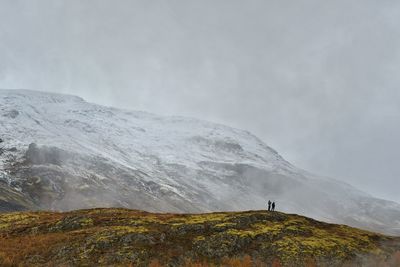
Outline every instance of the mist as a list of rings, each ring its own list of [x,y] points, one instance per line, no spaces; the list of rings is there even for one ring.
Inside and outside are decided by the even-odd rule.
[[[106,105],[161,114],[190,116],[216,122],[251,131],[295,165],[315,173],[343,180],[375,196],[400,202],[398,191],[399,186],[400,130],[400,78],[397,74],[400,64],[400,5],[399,1],[345,0],[323,2],[314,0],[286,1],[189,1],[68,0],[2,0],[0,4],[0,88],[16,89],[21,88],[78,95],[89,101]]]

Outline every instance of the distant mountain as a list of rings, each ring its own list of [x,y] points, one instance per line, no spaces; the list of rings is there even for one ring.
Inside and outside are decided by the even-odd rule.
[[[249,132],[191,118],[159,116],[143,112],[123,110],[89,103],[78,97],[65,95],[23,90],[0,90],[0,211],[32,209],[68,210],[95,207],[123,207],[156,211],[183,212],[199,212],[254,209],[265,209],[267,199],[276,201],[278,210],[302,214],[330,222],[341,223],[391,234],[400,234],[400,204],[374,198],[342,182],[313,175],[297,168],[285,160],[275,151]]]

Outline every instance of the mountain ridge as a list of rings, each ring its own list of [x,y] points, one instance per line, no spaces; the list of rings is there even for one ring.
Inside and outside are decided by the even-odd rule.
[[[277,200],[279,210],[294,212],[331,222],[343,223],[393,234],[400,233],[400,204],[377,199],[337,180],[319,177],[298,168],[286,161],[273,149],[249,132],[192,118],[160,116],[145,112],[122,110],[85,102],[82,98],[69,95],[22,90],[0,90],[0,133],[2,152],[0,156],[0,188],[7,192],[7,199],[17,198],[14,202],[9,200],[10,205],[20,203],[22,194],[28,208],[63,210],[97,207],[121,207],[143,209],[150,211],[187,212],[200,212],[230,210],[263,209],[267,199]],[[11,210],[5,207],[0,204],[0,210]]]

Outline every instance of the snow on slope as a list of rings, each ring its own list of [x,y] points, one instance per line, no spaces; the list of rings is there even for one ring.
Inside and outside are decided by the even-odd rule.
[[[267,199],[277,200],[279,210],[298,213],[329,221],[392,233],[400,233],[400,204],[376,199],[343,183],[326,178],[317,177],[293,166],[282,158],[278,153],[248,132],[200,120],[180,117],[164,117],[142,112],[122,110],[88,103],[79,97],[23,90],[0,90],[0,134],[2,151],[0,157],[0,186],[25,195],[27,200],[44,209],[71,209],[101,206],[119,206],[156,211],[190,212],[224,210],[263,209]]]

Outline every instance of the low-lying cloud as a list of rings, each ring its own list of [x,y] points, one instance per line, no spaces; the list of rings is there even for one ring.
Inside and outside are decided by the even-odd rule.
[[[285,2],[281,1],[168,1],[88,1],[36,0],[28,1],[6,0],[0,3],[0,88],[24,88],[75,94],[97,103],[164,114],[186,115],[219,122],[252,131],[296,165],[313,171],[343,179],[377,196],[398,201],[400,143],[399,139],[400,99],[398,68],[400,64],[399,54],[400,40],[400,4],[396,1],[326,1],[306,0]]]

